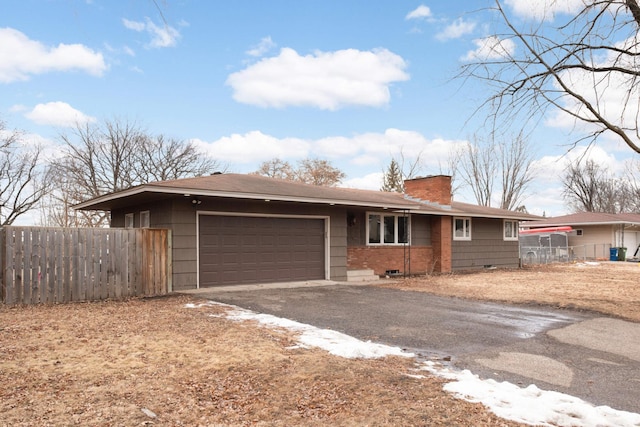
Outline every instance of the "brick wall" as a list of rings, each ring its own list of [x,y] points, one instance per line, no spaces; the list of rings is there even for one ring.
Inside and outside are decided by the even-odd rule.
[[[435,264],[434,272],[445,273],[451,272],[452,264],[451,258],[452,254],[452,219],[449,217],[433,217],[431,221],[431,233],[433,252],[433,256]]]
[[[442,205],[450,205],[452,200],[451,191],[451,177],[446,175],[437,175],[412,179],[404,181],[405,189],[405,193],[410,196],[423,200],[438,203]]]
[[[352,270],[363,269],[372,269],[378,275],[384,275],[387,270],[397,270],[401,273],[405,273],[404,260],[405,255],[409,258],[409,248],[404,248],[401,246],[351,246],[347,248],[347,268]],[[432,258],[433,260],[433,252],[431,247],[423,246],[412,246],[410,250],[410,271],[405,271],[408,274],[423,274],[433,272]],[[407,270],[409,266],[407,263]]]

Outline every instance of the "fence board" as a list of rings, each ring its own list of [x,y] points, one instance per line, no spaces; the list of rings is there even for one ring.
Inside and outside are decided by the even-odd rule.
[[[8,230],[6,233],[2,233],[5,244],[5,249],[2,254],[5,273],[2,278],[3,287],[5,288],[5,300],[9,304],[14,304],[20,300],[17,294],[18,287],[16,283],[16,265],[13,259],[8,257],[13,256],[13,250],[14,244],[12,231]]]
[[[169,292],[171,275],[170,231],[157,229],[76,229],[9,226],[0,229],[0,296],[5,304],[62,303],[72,301],[93,300],[164,294]]]

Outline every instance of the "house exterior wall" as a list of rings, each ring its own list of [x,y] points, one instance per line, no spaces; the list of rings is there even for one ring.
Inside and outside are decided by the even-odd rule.
[[[383,275],[389,270],[397,270],[401,273],[412,274],[424,274],[433,271],[433,251],[431,245],[431,222],[430,217],[422,215],[412,215],[410,219],[410,245],[368,245],[366,239],[367,213],[386,213],[385,211],[365,210],[357,210],[351,209],[347,214],[347,266],[349,270],[366,269],[372,269],[376,275]]]
[[[573,230],[582,230],[582,235],[577,235],[577,232],[568,233],[568,246],[571,247],[571,256],[579,259],[606,260],[610,258],[609,248],[613,247],[617,247],[615,231],[616,227],[612,225],[585,225],[583,226],[573,226]]]
[[[503,240],[503,219],[472,218],[471,227],[471,241],[457,240],[451,240],[452,244],[452,249],[451,270],[460,270],[482,268],[486,266],[492,266],[506,268],[514,268],[519,267],[519,241],[507,241]],[[453,221],[449,219],[451,227]]]
[[[351,246],[347,248],[347,262],[349,269],[372,269],[376,275],[385,275],[388,270],[396,270],[401,273],[410,274],[425,274],[431,272],[432,248],[425,246]]]
[[[139,211],[150,210],[150,227],[167,228],[172,229],[173,243],[173,290],[193,289],[197,287],[197,212],[201,211],[276,215],[305,215],[329,217],[329,276],[331,280],[343,281],[347,279],[347,251],[346,208],[288,203],[260,201],[200,198],[201,204],[193,204],[191,198],[173,197],[161,202],[112,211],[112,226],[124,226],[124,218],[126,213],[136,213],[134,224],[139,225]]]

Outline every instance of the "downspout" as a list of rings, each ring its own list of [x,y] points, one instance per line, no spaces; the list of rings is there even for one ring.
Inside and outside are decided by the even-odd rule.
[[[408,219],[408,212],[405,208],[403,211],[403,217],[407,226],[409,227],[405,230],[407,234],[407,238],[403,243],[403,266],[404,264],[403,273],[403,277],[406,278],[407,276],[407,269],[409,277],[411,274],[411,246],[410,242],[411,234],[411,225]]]

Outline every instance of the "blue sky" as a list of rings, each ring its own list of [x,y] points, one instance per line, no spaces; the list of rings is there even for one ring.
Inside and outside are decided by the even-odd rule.
[[[55,149],[59,133],[70,132],[77,122],[122,118],[136,121],[150,132],[193,141],[215,158],[227,164],[230,172],[246,173],[256,170],[261,162],[276,157],[293,162],[308,157],[326,158],[348,175],[343,185],[360,188],[379,189],[383,169],[401,152],[408,158],[422,152],[423,175],[441,173],[451,148],[462,144],[477,131],[479,119],[468,119],[488,92],[477,82],[465,85],[453,78],[466,58],[478,51],[478,40],[495,32],[498,19],[482,9],[493,4],[490,0],[455,2],[384,1],[254,0],[239,1],[141,0],[0,0],[0,117],[11,128],[23,129],[31,140]],[[557,176],[565,166],[569,126],[543,124],[532,136],[538,175],[524,203],[531,213],[553,215],[566,213]],[[618,143],[606,141],[588,155],[616,168],[633,153]],[[507,7],[524,16],[534,15],[537,1],[507,0]],[[475,201],[463,190],[454,197],[461,201]],[[582,153],[580,146],[570,156]]]

